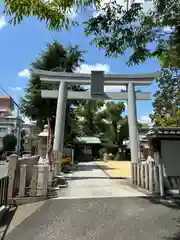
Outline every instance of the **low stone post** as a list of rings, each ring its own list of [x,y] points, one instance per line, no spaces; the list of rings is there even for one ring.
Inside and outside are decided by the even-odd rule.
[[[141,176],[141,187],[145,188],[143,187],[145,187],[144,174],[144,164],[141,164],[140,174]]]
[[[148,189],[149,187],[149,174],[148,169],[149,171],[148,166],[148,165],[146,162],[144,166],[145,166],[145,188]]]
[[[49,173],[48,174],[49,166],[47,165],[38,165],[37,168],[38,166],[38,170],[37,185],[37,189],[36,196],[47,196],[47,189],[48,185]]]
[[[27,169],[27,165],[23,164],[25,165],[21,165],[20,168],[20,176],[19,191],[19,195],[20,197],[24,197],[25,196],[26,184],[26,177]]]
[[[38,175],[37,169],[37,165],[34,165],[33,168],[33,172],[31,181],[30,186],[30,196],[34,197],[35,195],[36,197],[37,183],[37,173]]]
[[[159,173],[159,180],[160,192],[160,196],[164,196],[164,184],[163,169],[162,164],[160,164],[158,165]]]
[[[153,171],[153,163],[151,160],[148,165],[149,165],[149,189],[152,194],[153,191],[153,174],[154,176]]]
[[[140,177],[140,164],[138,162],[137,167],[137,184],[139,187],[141,182]]]
[[[18,161],[18,156],[15,154],[11,155],[8,158],[9,165],[8,166],[8,175],[9,179],[8,190],[8,198],[12,198],[14,193],[14,189],[16,177],[16,172]]]

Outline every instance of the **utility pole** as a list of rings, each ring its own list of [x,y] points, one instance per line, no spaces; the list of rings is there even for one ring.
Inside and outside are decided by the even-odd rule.
[[[21,133],[21,129],[20,116],[20,107],[15,101],[2,86],[0,83],[0,88],[6,95],[10,97],[12,101],[17,108],[16,124],[16,136],[17,140],[16,151],[19,156],[20,154],[20,143],[21,135],[20,137]]]

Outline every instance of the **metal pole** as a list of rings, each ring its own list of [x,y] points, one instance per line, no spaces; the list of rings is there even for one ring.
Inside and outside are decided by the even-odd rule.
[[[20,137],[21,133],[21,129],[20,114],[20,110],[18,106],[17,112],[16,127],[16,133],[17,141],[16,150],[19,157],[20,153],[20,143],[21,135]]]

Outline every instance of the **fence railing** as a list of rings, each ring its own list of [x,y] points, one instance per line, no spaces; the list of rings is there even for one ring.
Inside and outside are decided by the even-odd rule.
[[[152,193],[159,194],[162,196],[164,196],[164,185],[163,172],[163,168],[162,164],[155,164],[155,162],[151,161],[150,162],[144,161],[145,162],[137,163],[138,164],[134,163],[132,165],[132,183],[151,192]]]
[[[6,177],[0,178],[0,208],[3,204],[4,205],[6,206],[8,201],[8,176],[4,176]]]

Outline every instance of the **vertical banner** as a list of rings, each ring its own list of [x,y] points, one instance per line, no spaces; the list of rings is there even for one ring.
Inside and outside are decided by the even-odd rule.
[[[53,136],[52,135],[52,131],[50,123],[50,121],[48,118],[48,128],[47,143],[47,157],[50,165],[51,171],[52,169],[52,140]]]

